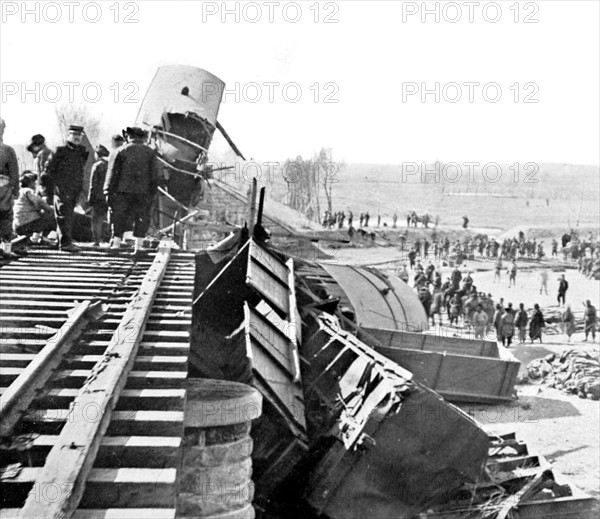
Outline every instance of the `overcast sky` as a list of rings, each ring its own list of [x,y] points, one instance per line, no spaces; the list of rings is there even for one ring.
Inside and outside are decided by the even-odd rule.
[[[559,162],[599,164],[599,48],[599,1],[500,2],[500,11],[494,3],[427,2],[432,12],[422,19],[422,2],[377,1],[300,2],[300,11],[291,2],[238,4],[239,21],[233,13],[222,19],[223,2],[170,1],[100,2],[100,11],[88,1],[69,7],[68,2],[25,2],[33,12],[23,20],[22,2],[2,2],[0,69],[3,96],[1,114],[7,123],[6,143],[25,143],[33,133],[56,134],[54,110],[58,93],[62,102],[70,97],[67,82],[81,83],[73,88],[74,102],[86,104],[82,85],[98,83],[100,100],[87,103],[91,112],[102,117],[104,132],[109,135],[134,122],[143,94],[159,65],[186,64],[206,69],[226,82],[230,91],[222,106],[219,119],[247,157],[275,160],[309,154],[323,146],[332,147],[335,158],[353,162],[398,163],[404,161]],[[440,98],[438,103],[433,92],[421,98],[421,85],[433,90],[438,82]],[[85,92],[90,101],[99,93],[93,85]],[[23,86],[39,93],[38,103],[32,93],[23,98]],[[254,83],[261,85],[262,100],[252,102],[258,92]],[[273,103],[269,102],[269,82],[281,84],[272,88]],[[136,102],[124,103],[127,93]],[[225,5],[235,11],[236,1]],[[59,94],[50,83],[61,85]]]

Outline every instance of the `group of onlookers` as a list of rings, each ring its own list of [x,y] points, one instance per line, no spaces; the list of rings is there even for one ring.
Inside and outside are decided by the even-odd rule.
[[[496,305],[491,295],[477,290],[471,271],[462,272],[456,266],[444,282],[441,275],[430,260],[426,268],[418,260],[414,267],[414,288],[429,320],[435,326],[437,321],[441,326],[444,309],[450,325],[462,325],[473,329],[475,338],[484,339],[491,328],[495,331],[497,341],[508,347],[516,340],[525,344],[528,335],[531,342],[537,341],[542,342],[543,330],[546,326],[546,321],[539,304],[535,303],[531,315],[525,308],[524,303],[520,303],[518,309],[514,308],[512,303],[505,304],[502,298]],[[566,295],[568,288],[568,282],[562,274],[558,281],[558,304],[565,307],[562,318],[565,332],[569,339],[575,330],[575,318],[570,306],[566,304]],[[596,309],[588,299],[585,304],[584,319],[585,341],[590,334],[595,341],[597,317]],[[408,284],[411,276],[404,262],[397,272],[398,277]],[[516,275],[516,267],[513,273],[509,268],[509,286],[514,286]]]
[[[84,188],[84,172],[89,154],[84,142],[84,128],[77,125],[70,125],[64,144],[51,151],[46,145],[45,138],[39,134],[33,136],[27,148],[34,158],[34,171],[27,170],[20,172],[15,150],[2,141],[5,124],[0,118],[0,238],[2,245],[0,256],[10,259],[24,249],[12,250],[14,235],[23,236],[35,244],[43,240],[54,244],[49,238],[56,234],[56,244],[60,250],[73,251],[77,249],[73,239],[75,211]],[[111,248],[119,250],[124,232],[132,229],[135,240],[136,251],[141,248],[150,224],[151,209],[161,178],[161,167],[156,151],[147,144],[148,132],[138,127],[133,127],[112,138],[112,152],[102,145],[94,147],[94,162],[87,191],[87,203],[91,209],[91,229],[95,245],[105,241],[105,227],[110,219]]]

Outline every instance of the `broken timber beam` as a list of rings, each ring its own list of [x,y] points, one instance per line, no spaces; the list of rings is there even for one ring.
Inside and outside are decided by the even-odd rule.
[[[109,425],[113,411],[133,365],[154,300],[170,259],[171,247],[163,241],[138,290],[111,339],[103,357],[95,366],[70,408],[67,422],[50,452],[19,515],[23,518],[67,519],[73,516],[83,495],[87,478],[92,468],[103,436]],[[35,489],[50,485],[60,489],[58,498],[50,502],[39,499]],[[91,406],[95,407],[96,420],[88,420],[84,410]]]
[[[87,300],[80,303],[68,312],[68,319],[53,336],[49,338],[45,346],[35,356],[19,376],[13,381],[0,398],[0,436],[5,437],[9,436],[14,426],[20,418],[23,411],[27,409],[39,391],[45,384],[71,347],[86,327],[90,321],[95,320],[103,313],[101,303]]]

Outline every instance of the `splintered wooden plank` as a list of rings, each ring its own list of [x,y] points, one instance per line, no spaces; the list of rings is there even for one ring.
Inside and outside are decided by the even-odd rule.
[[[132,301],[113,337],[102,360],[95,366],[80,393],[71,406],[71,415],[62,429],[57,443],[50,452],[44,466],[35,476],[35,483],[43,485],[58,484],[63,490],[54,503],[42,503],[35,493],[29,494],[22,510],[23,517],[56,519],[72,516],[82,500],[87,483],[89,495],[93,464],[103,436],[107,430],[116,404],[133,366],[139,345],[142,339],[153,302],[170,258],[170,247],[163,244],[157,253],[138,291]],[[127,506],[136,506],[141,492],[136,493],[138,485],[128,492],[127,484],[121,484],[107,489],[103,497],[112,497],[117,500],[123,496],[128,496]],[[90,421],[76,408],[83,409],[87,406],[96,406],[100,419]],[[155,493],[148,492],[144,505],[156,506],[156,497],[161,493],[155,489]],[[171,477],[174,483],[176,470],[164,469],[161,473],[152,475],[156,478],[166,478],[166,474],[172,470]],[[107,476],[107,480],[118,478],[117,474]],[[115,502],[109,501],[111,506],[115,506]],[[171,487],[171,497],[175,498]]]

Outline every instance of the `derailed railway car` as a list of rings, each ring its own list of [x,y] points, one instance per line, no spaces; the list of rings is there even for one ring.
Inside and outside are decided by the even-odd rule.
[[[211,73],[199,68],[188,66],[176,65],[159,67],[142,102],[135,124],[149,131],[151,145],[156,148],[163,167],[166,181],[165,189],[159,196],[153,223],[155,229],[163,229],[186,216],[200,200],[207,181],[211,176],[212,168],[208,162],[210,148],[215,132],[219,130],[238,155],[242,156],[217,119],[225,85],[223,81]]]

